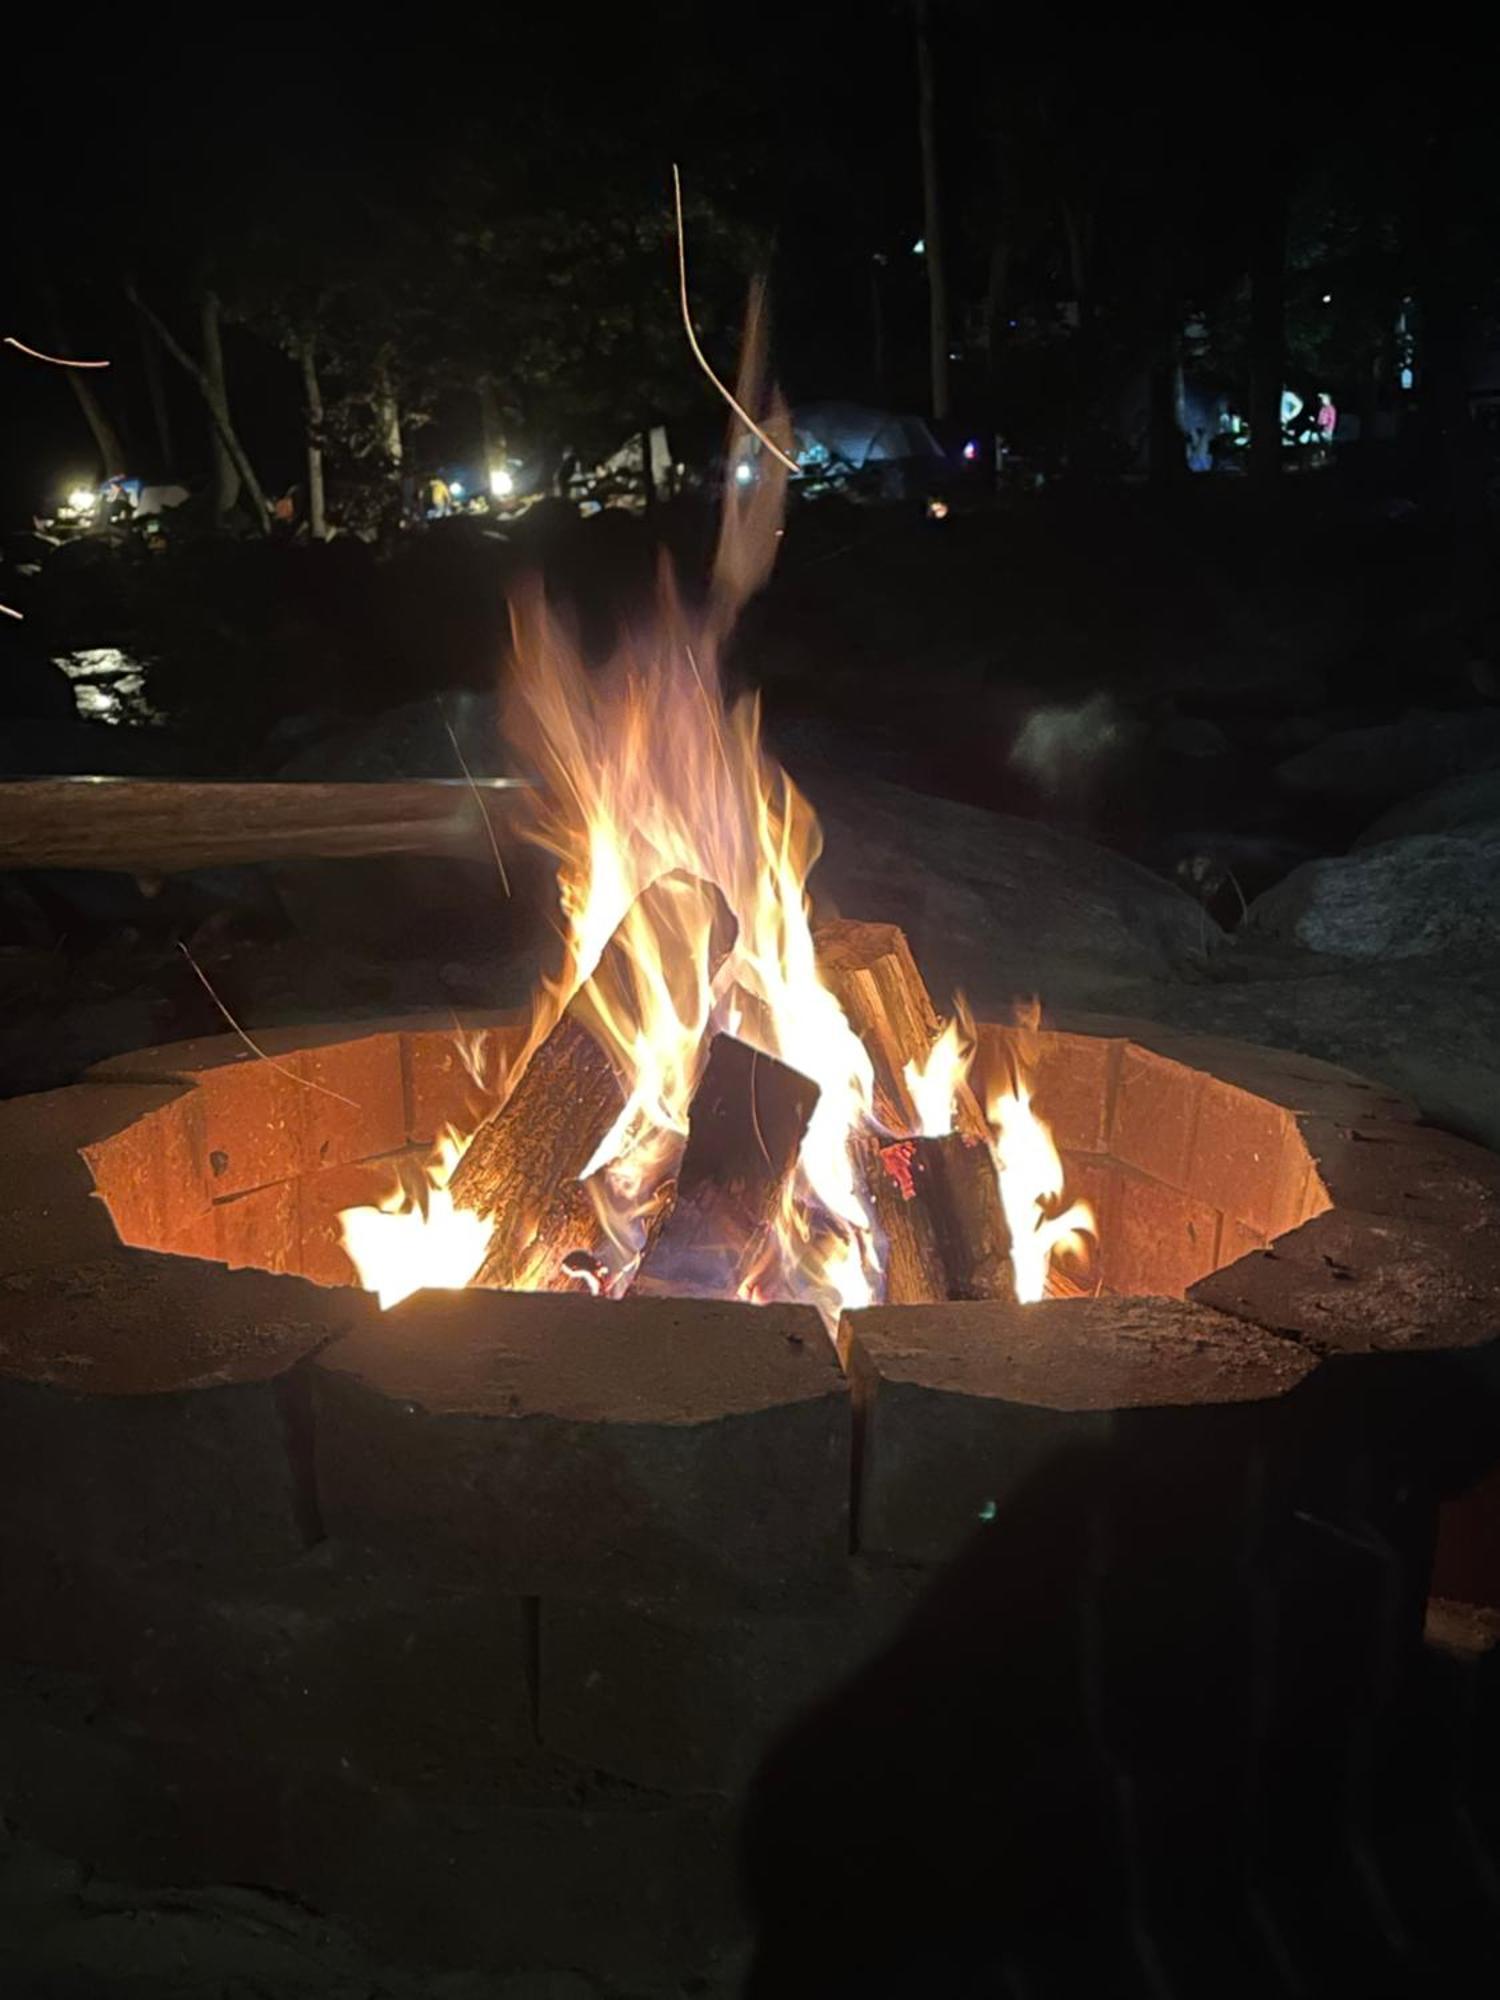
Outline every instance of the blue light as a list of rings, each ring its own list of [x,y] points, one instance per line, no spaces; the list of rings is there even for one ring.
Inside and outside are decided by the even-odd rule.
[[[458,499],[463,499],[465,490],[461,482],[455,480],[450,483],[449,491],[453,498]]]
[[[978,440],[970,439],[963,444],[962,455],[966,461],[971,462],[977,459],[979,448]]]
[[[747,461],[742,461],[736,466],[734,475],[736,482],[742,486],[748,485],[754,479],[754,467]]]

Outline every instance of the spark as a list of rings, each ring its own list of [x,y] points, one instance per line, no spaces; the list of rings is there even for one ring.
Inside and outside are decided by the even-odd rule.
[[[776,458],[792,473],[800,471],[796,461],[788,455],[747,412],[714,371],[702,349],[693,325],[688,290],[681,184],[678,166],[674,163],[672,167],[682,319],[692,352],[713,386],[747,427]]]
[[[8,605],[0,603],[0,613],[16,620],[21,620],[25,617],[23,613]]]
[[[30,357],[49,364],[69,368],[96,369],[108,368],[111,364],[107,359],[86,360],[54,355],[36,349],[12,335],[3,336],[3,343]]]

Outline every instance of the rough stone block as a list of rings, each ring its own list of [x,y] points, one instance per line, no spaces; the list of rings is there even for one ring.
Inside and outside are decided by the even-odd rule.
[[[1215,1268],[1218,1257],[1219,1213],[1209,1204],[1122,1166],[1116,1166],[1109,1226],[1101,1238],[1100,1247],[1105,1284],[1115,1292],[1179,1298],[1194,1281]]]
[[[846,1386],[820,1321],[810,1309],[664,1300],[604,1302],[565,1295],[474,1292],[422,1294],[321,1353],[312,1368],[318,1486],[329,1533],[375,1547],[403,1548],[431,1573],[485,1574],[505,1589],[651,1591],[778,1597],[836,1569],[847,1546],[849,1419]]]
[[[1187,1174],[1204,1080],[1201,1075],[1128,1042],[1121,1048],[1113,1117],[1109,1130],[1109,1150],[1117,1160],[1152,1178],[1181,1190],[1191,1185]]]
[[[1274,1236],[1303,1222],[1308,1214],[1309,1159],[1294,1117],[1282,1107],[1211,1077],[1204,1088],[1188,1172],[1180,1183],[1198,1198],[1265,1236]],[[1314,1196],[1313,1208],[1325,1204]]]
[[[1336,1207],[1385,1217],[1449,1225],[1461,1231],[1500,1231],[1500,1156],[1446,1132],[1389,1119],[1342,1122],[1308,1116],[1299,1123],[1318,1178]]]
[[[208,1204],[198,1185],[189,1115],[190,1096],[179,1085],[101,1085],[77,1086],[0,1104],[0,1273],[16,1272],[108,1254],[119,1241],[148,1241],[205,1213]],[[0,1318],[0,1363],[6,1333]]]
[[[108,1257],[0,1279],[5,1374],[0,1379],[0,1507],[11,1535],[28,1537],[66,1560],[148,1562],[184,1558],[227,1567],[285,1559],[303,1547],[309,1501],[288,1443],[288,1390],[278,1378],[311,1349],[348,1329],[370,1302],[356,1292],[326,1292],[293,1279],[116,1247]]]
[[[595,1602],[549,1598],[541,1603],[540,1728],[544,1744],[580,1762],[644,1786],[673,1792],[733,1789],[749,1777],[772,1742],[803,1708],[831,1693],[891,1640],[920,1592],[920,1572],[869,1566],[852,1557],[847,1576],[814,1612],[716,1615],[647,1600]]]
[[[406,1106],[401,1039],[390,1029],[352,1024],[268,1031],[256,1038],[269,1060],[262,1060],[237,1036],[203,1038],[113,1058],[88,1072],[95,1079],[195,1084],[201,1119],[199,1175],[210,1198],[221,1198],[291,1178],[298,1173],[398,1149],[406,1143]]]
[[[341,1562],[325,1544],[276,1574],[218,1589],[181,1574],[152,1583],[113,1592],[120,1601],[119,1642],[99,1664],[112,1709],[150,1732],[230,1749],[245,1743],[288,1773],[320,1768],[375,1782],[430,1783],[445,1777],[471,1783],[498,1776],[501,1760],[532,1749],[534,1612],[523,1601],[491,1593],[442,1590],[417,1579]]]
[[[943,1561],[1035,1471],[1069,1446],[1103,1442],[1121,1411],[1134,1411],[1135,1451],[1143,1459],[1154,1449],[1181,1464],[1189,1442],[1240,1436],[1244,1426],[1233,1421],[1238,1407],[1281,1399],[1312,1372],[1313,1360],[1290,1344],[1228,1317],[1165,1300],[1100,1298],[1018,1306],[998,1301],[925,1308],[881,1308],[845,1315],[839,1335],[856,1407],[858,1473],[857,1548],[915,1563]]]
[[[402,1036],[406,1099],[406,1137],[413,1143],[431,1145],[446,1126],[465,1134],[474,1130],[497,1107],[510,1065],[524,1038],[525,1026],[508,1016],[470,1017],[405,1032]]]
[[[302,1274],[298,1192],[299,1182],[289,1181],[251,1191],[214,1204],[215,1255],[231,1269],[255,1268],[274,1273],[287,1272]]]

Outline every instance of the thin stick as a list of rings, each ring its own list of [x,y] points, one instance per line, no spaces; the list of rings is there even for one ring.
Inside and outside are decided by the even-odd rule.
[[[257,1058],[298,1084],[316,1090],[358,1110],[363,1107],[341,1093],[310,1078],[301,1076],[260,1048],[231,1013],[193,957],[186,944],[179,939],[179,948],[215,1006],[233,1030]]]
[[[3,336],[3,343],[34,359],[62,367],[93,369],[107,368],[112,364],[107,360],[85,360],[54,355],[35,349],[14,336]]]
[[[690,347],[701,368],[717,391],[746,426],[789,471],[796,473],[799,469],[797,462],[784,451],[748,413],[714,371],[701,347],[692,322],[687,275],[681,184],[679,170],[675,162],[672,167],[682,317]]]
[[[434,696],[435,703],[463,774],[471,789],[487,832],[505,895],[510,898],[512,891],[501,854],[497,836],[476,782],[465,758],[457,737],[446,715],[440,697]]]

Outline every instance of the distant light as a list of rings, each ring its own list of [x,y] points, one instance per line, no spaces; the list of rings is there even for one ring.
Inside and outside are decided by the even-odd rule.
[[[493,467],[489,474],[489,486],[492,497],[502,499],[511,496],[514,490],[514,478],[510,471],[503,467]]]
[[[1322,295],[1322,303],[1325,305],[1331,304],[1332,298],[1332,293],[1326,293]]]
[[[91,511],[96,503],[96,495],[91,489],[75,488],[67,494],[67,504],[77,512],[82,513]]]
[[[463,499],[465,491],[464,486],[460,481],[455,480],[449,483],[449,492],[454,499]]]
[[[754,479],[754,468],[749,462],[743,460],[736,466],[734,475],[736,482],[742,486],[748,485]]]
[[[926,252],[925,238],[920,236],[912,243],[912,253],[918,256],[923,256]]]
[[[934,497],[927,500],[926,511],[927,518],[938,521],[945,520],[949,515],[949,506],[945,499]]]
[[[970,463],[977,459],[979,450],[978,440],[967,440],[962,449],[962,457]]]
[[[1410,391],[1414,385],[1414,373],[1411,365],[1407,364],[1400,368],[1400,385],[1403,390]]]

